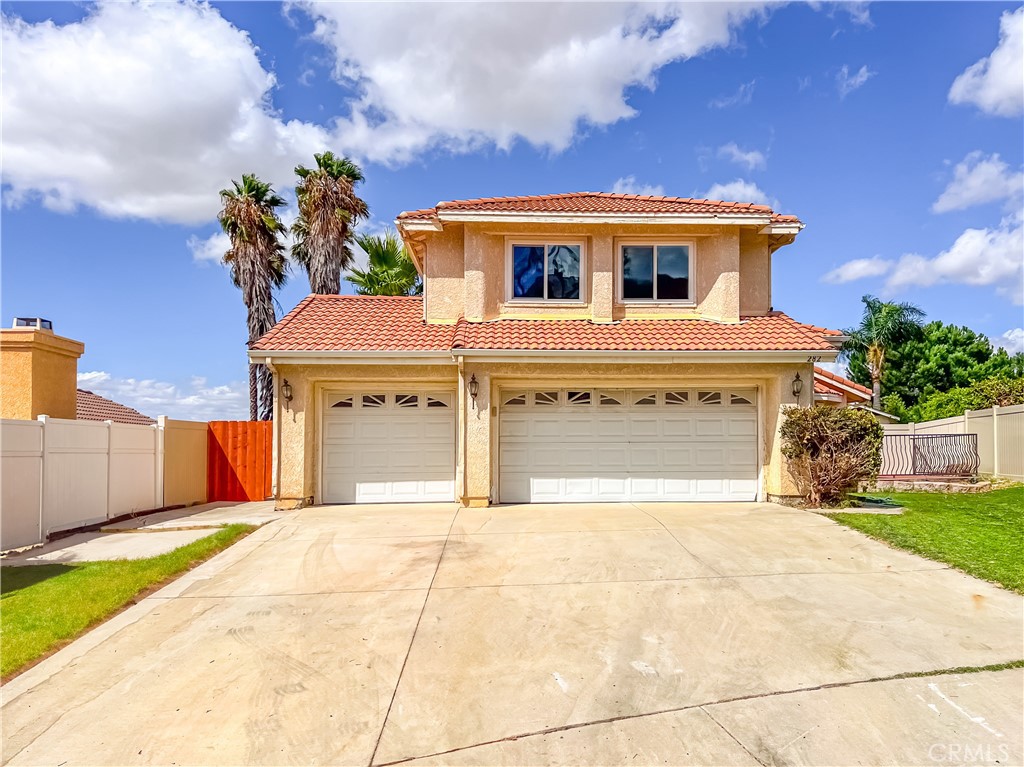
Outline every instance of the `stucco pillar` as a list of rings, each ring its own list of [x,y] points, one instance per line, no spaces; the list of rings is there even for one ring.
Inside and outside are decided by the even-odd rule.
[[[33,328],[10,328],[0,332],[0,387],[4,393],[0,401],[0,418],[31,420],[43,415],[63,419],[75,419],[77,415],[77,361],[84,351],[84,343],[56,335],[52,331]]]
[[[492,405],[491,378],[488,372],[481,366],[466,364],[460,375],[461,397],[464,406],[461,412],[463,426],[459,430],[459,436],[462,441],[461,450],[457,451],[459,455],[462,481],[457,490],[462,505],[471,507],[486,506],[490,504],[492,472]],[[469,395],[468,387],[474,374],[478,385],[478,394],[475,400]]]
[[[609,235],[596,235],[591,238],[590,262],[591,266],[589,287],[591,300],[592,320],[597,323],[608,323],[613,321],[614,279],[614,254],[613,237]]]
[[[766,437],[769,441],[769,449],[766,453],[766,462],[764,468],[764,490],[769,500],[796,498],[800,493],[788,469],[788,462],[782,454],[782,441],[780,432],[788,408],[796,406],[809,408],[813,403],[813,364],[786,366],[777,377],[769,379],[765,388],[765,400],[764,405]],[[792,391],[794,378],[798,372],[803,382],[803,389],[799,397],[794,397]]]
[[[315,442],[315,436],[306,426],[315,422],[315,412],[312,383],[297,369],[281,368],[278,372],[279,378],[288,380],[292,388],[293,397],[290,403],[282,403],[278,416],[277,431],[278,472],[275,498],[277,509],[300,508],[313,500],[315,479],[314,462],[319,459],[318,447]]]
[[[740,249],[739,236],[735,231],[716,239],[714,246],[717,258],[718,269],[707,295],[701,305],[702,312],[708,318],[724,322],[738,322],[740,301]],[[697,270],[701,269],[698,256]]]
[[[464,234],[465,262],[465,274],[464,278],[465,294],[465,316],[468,321],[481,321],[487,318],[487,298],[488,294],[486,260],[486,248],[485,235],[471,227],[467,227]],[[491,279],[498,279],[500,275],[491,275]]]

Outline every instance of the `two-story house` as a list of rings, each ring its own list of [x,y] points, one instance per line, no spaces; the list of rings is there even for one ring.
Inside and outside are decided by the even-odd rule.
[[[275,487],[280,506],[319,503],[457,501],[469,506],[499,503],[599,501],[753,501],[794,494],[780,451],[779,429],[783,407],[813,403],[814,362],[835,360],[839,333],[796,321],[772,308],[771,263],[775,250],[794,241],[804,224],[761,205],[679,198],[596,193],[569,194],[451,201],[399,215],[396,224],[424,279],[423,297],[309,296],[251,348],[250,359],[270,365],[276,382]]]

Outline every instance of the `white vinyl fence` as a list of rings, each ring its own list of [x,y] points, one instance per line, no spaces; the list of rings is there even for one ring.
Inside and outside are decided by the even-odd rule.
[[[888,424],[883,426],[885,434],[977,434],[980,463],[979,473],[1020,481],[1024,481],[1024,404],[976,411],[967,411],[965,415],[919,423],[899,424]]]
[[[0,419],[0,551],[43,542],[52,533],[105,521],[122,515],[165,507],[164,476],[164,437],[170,428],[205,428],[205,424],[174,422],[161,418],[159,425],[129,425],[104,422],[56,419],[40,416],[37,421]],[[204,490],[201,497],[175,498],[176,502],[192,503],[206,500]],[[201,483],[205,483],[205,453]]]

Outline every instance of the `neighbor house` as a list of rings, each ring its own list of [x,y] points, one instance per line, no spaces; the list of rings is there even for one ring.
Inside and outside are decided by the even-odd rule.
[[[898,417],[872,407],[872,392],[869,388],[817,366],[814,370],[814,404],[842,408],[862,409],[870,413],[882,424],[897,423],[901,421]]]
[[[777,214],[764,205],[704,200],[600,193],[569,194],[451,201],[399,215],[396,224],[424,279],[423,297],[309,296],[251,347],[250,359],[270,365],[275,381],[275,492],[281,507],[317,503],[455,501],[472,506],[499,503],[597,501],[755,501],[796,494],[781,456],[779,432],[783,407],[813,404],[814,363],[836,359],[840,333],[800,322],[772,308],[771,261],[776,250],[792,242],[804,226],[796,217]]]

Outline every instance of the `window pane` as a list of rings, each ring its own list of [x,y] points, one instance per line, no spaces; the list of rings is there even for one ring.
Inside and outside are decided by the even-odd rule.
[[[684,300],[689,298],[688,284],[689,270],[689,246],[660,246],[658,250],[657,269],[657,299],[662,300]]]
[[[518,298],[543,298],[544,245],[514,245],[513,250],[513,280],[514,284],[513,297]]]
[[[654,298],[653,287],[653,264],[654,248],[650,246],[624,246],[622,250],[623,256],[623,299],[650,299]]]
[[[548,247],[548,291],[547,298],[552,299],[578,299],[580,295],[579,289],[580,247],[576,245],[553,245]]]

